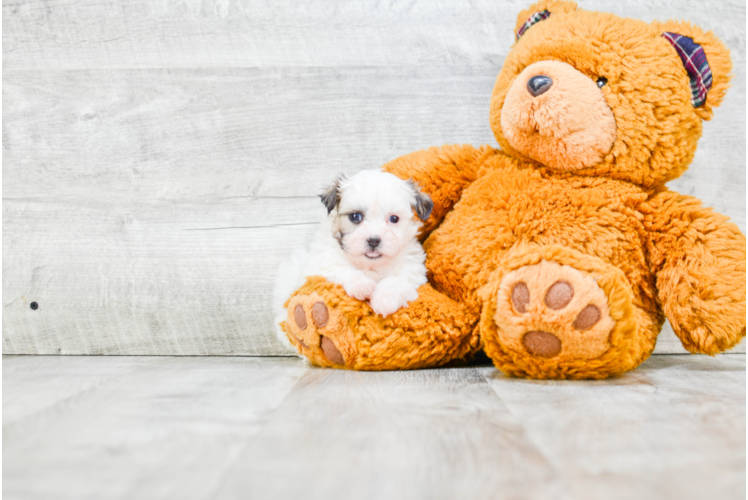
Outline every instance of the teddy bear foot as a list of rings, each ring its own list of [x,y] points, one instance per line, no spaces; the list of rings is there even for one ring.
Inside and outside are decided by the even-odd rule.
[[[559,357],[588,359],[597,358],[611,347],[609,336],[615,323],[611,317],[606,294],[597,284],[594,276],[565,265],[542,260],[538,264],[522,267],[507,274],[501,284],[497,298],[497,312],[504,326],[501,333],[502,341],[514,348],[524,351],[533,356],[548,358]]]
[[[638,338],[637,316],[630,285],[620,270],[596,258],[571,250],[557,247],[544,249],[508,263],[507,267],[498,273],[491,292],[486,298],[481,326],[486,352],[494,361],[497,367],[506,373],[537,378],[601,378],[630,369],[632,363],[642,362],[629,355]]]
[[[288,317],[285,323],[285,329],[291,341],[299,348],[300,352],[316,365],[341,368],[350,367],[356,355],[352,332],[340,314],[330,310],[320,295],[314,292],[308,295],[295,295],[289,301],[287,309]]]

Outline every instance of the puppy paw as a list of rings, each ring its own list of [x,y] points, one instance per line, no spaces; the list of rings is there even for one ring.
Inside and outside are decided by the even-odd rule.
[[[370,305],[373,311],[381,316],[386,317],[392,314],[412,301],[418,299],[418,292],[412,285],[405,280],[394,278],[386,278],[377,284],[376,288],[371,296]]]
[[[361,301],[364,301],[370,298],[375,290],[377,283],[373,280],[361,273],[356,275],[353,277],[344,281],[342,285],[346,292],[349,296]]]

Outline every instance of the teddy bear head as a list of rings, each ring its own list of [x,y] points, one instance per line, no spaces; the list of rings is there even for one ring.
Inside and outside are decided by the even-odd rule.
[[[506,58],[492,94],[490,118],[492,129],[503,150],[523,160],[533,162],[553,171],[621,179],[649,188],[655,187],[681,175],[692,161],[702,129],[702,120],[711,119],[713,108],[720,104],[729,85],[731,63],[728,49],[712,34],[688,23],[675,21],[647,23],[642,21],[578,9],[575,2],[544,0],[518,14],[515,32],[516,43]]]

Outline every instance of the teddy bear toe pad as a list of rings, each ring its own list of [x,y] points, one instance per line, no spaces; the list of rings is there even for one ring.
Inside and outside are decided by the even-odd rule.
[[[544,260],[536,264],[522,267],[506,274],[499,287],[494,320],[500,325],[499,340],[510,348],[544,358],[560,358],[589,359],[598,357],[611,347],[609,336],[615,324],[609,313],[609,306],[605,292],[598,286],[594,277],[570,266]]]
[[[560,353],[562,345],[560,339],[551,333],[542,331],[532,331],[525,334],[522,339],[522,342],[526,350],[533,355],[544,357],[553,357]]]

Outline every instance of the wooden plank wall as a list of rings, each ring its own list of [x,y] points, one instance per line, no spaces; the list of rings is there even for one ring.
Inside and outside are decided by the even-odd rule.
[[[489,100],[495,77],[510,46],[515,17],[530,1],[350,2],[262,1],[29,0],[3,3],[3,352],[10,354],[99,354],[268,355],[285,353],[273,335],[269,299],[274,270],[282,259],[305,240],[322,208],[315,196],[320,186],[339,173],[372,168],[407,152],[445,143],[496,144],[488,124]],[[729,216],[745,231],[745,2],[738,0],[716,2],[665,0],[632,3],[613,0],[580,1],[582,7],[648,20],[684,17],[712,30],[732,48],[735,81],[724,103],[707,126],[693,167],[671,187],[697,197]],[[672,333],[664,332],[657,352],[683,352]]]

